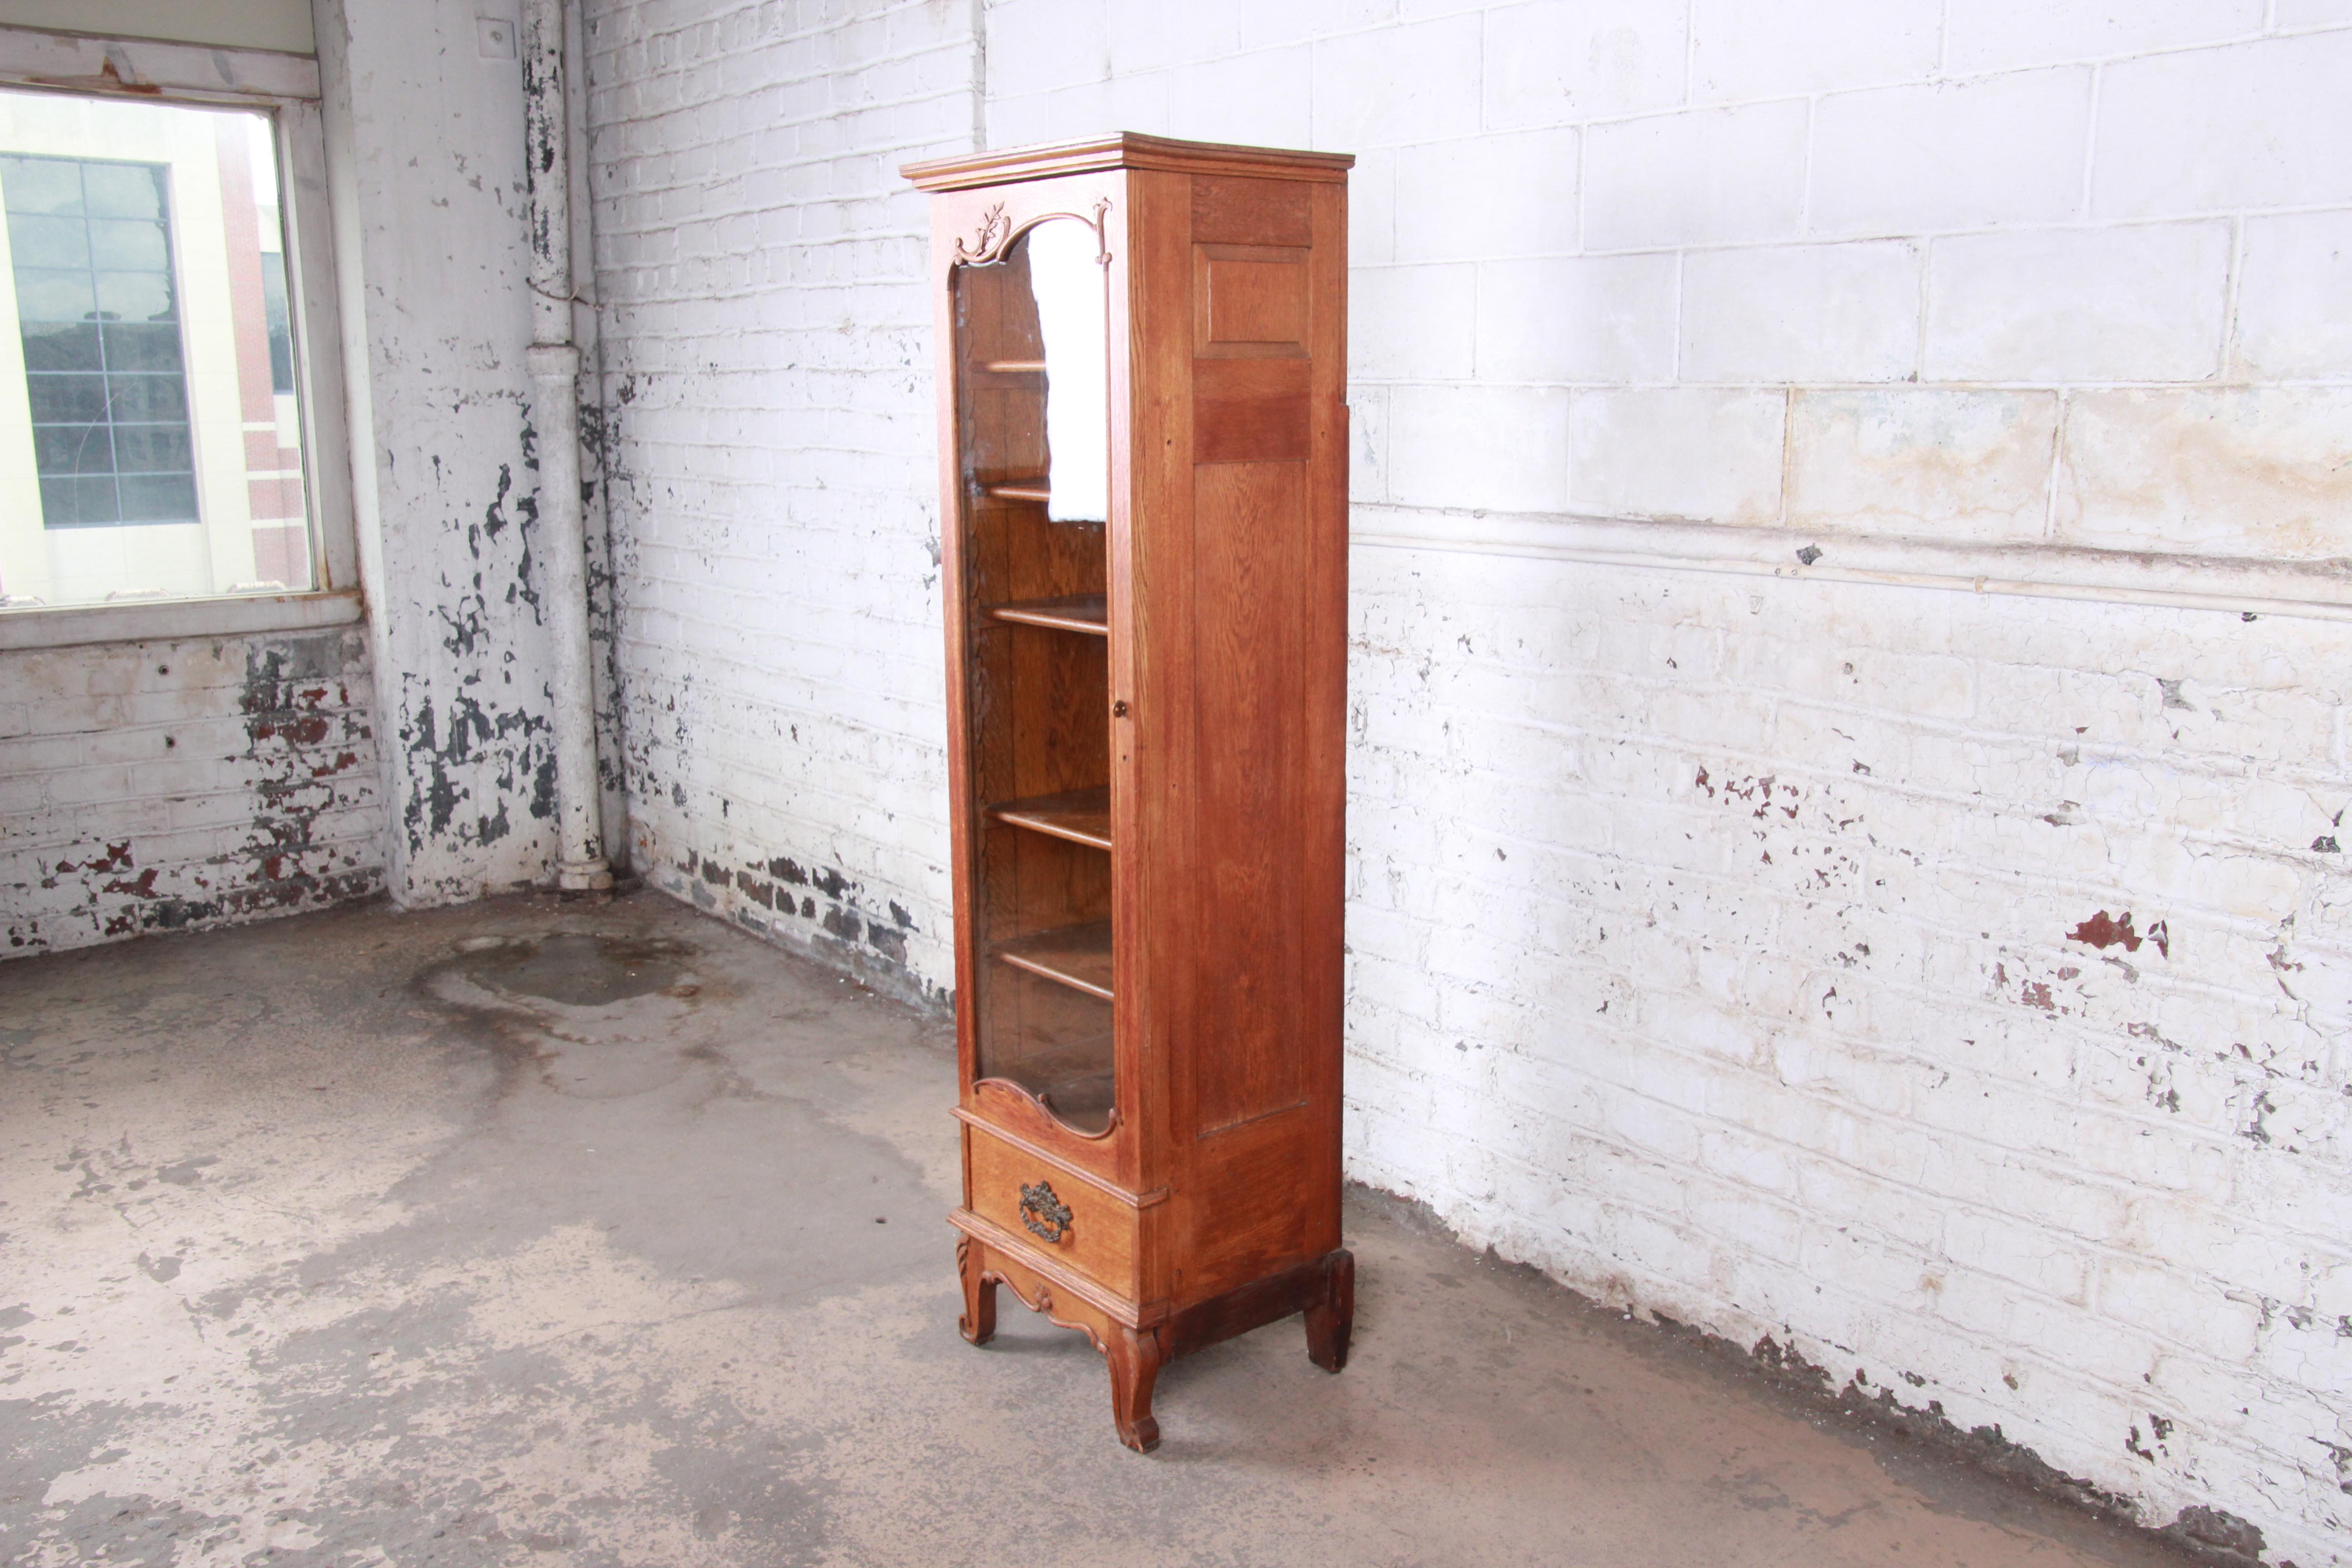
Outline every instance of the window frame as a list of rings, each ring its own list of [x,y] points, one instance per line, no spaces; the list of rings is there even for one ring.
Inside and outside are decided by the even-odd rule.
[[[320,67],[313,57],[256,50],[64,34],[0,25],[0,89],[267,111],[274,121],[289,290],[289,315],[303,441],[304,482],[310,503],[314,588],[301,593],[242,595],[0,609],[0,651],[92,643],[297,630],[355,623],[363,617],[352,489],[344,342],[331,216]]]

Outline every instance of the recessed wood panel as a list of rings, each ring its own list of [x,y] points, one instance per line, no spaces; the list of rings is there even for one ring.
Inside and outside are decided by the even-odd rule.
[[[1307,357],[1311,300],[1307,250],[1285,247],[1198,244],[1194,252],[1195,353],[1206,357]]]
[[[1198,465],[1302,459],[1310,456],[1312,440],[1310,363],[1297,359],[1206,359],[1196,362],[1193,387],[1194,460]]]
[[[1202,1140],[1197,1178],[1181,1196],[1181,1225],[1188,1242],[1182,1289],[1186,1296],[1221,1292],[1302,1257],[1308,1218],[1291,1175],[1308,1154],[1307,1144],[1312,1131],[1301,1109],[1234,1126]]]
[[[1289,180],[1196,178],[1192,183],[1192,236],[1195,241],[1306,247],[1314,243],[1310,187]]]
[[[1233,463],[1195,468],[1193,531],[1196,762],[1194,802],[1197,1007],[1191,1064],[1199,1129],[1203,1134],[1297,1104],[1304,1088],[1302,999],[1297,983],[1305,960],[1301,888],[1276,847],[1301,818],[1303,755],[1293,698],[1297,678],[1308,663],[1307,468],[1299,463]]]

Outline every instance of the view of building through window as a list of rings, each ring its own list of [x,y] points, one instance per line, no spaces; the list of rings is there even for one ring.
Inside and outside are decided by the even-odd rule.
[[[0,253],[0,608],[309,589],[312,573],[274,138],[269,117],[255,112],[0,90],[0,202],[7,218]]]

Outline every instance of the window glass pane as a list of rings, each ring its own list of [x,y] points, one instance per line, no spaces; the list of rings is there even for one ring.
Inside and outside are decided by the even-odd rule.
[[[263,281],[271,359],[273,389],[277,394],[291,395],[295,390],[292,342],[282,254],[263,256]]]
[[[29,375],[31,416],[35,425],[105,421],[110,417],[106,377],[95,374],[41,374]]]
[[[184,425],[119,425],[114,427],[114,459],[117,469],[124,473],[193,472],[193,455],[188,432]]]
[[[186,421],[185,380],[177,375],[118,374],[102,378],[104,401],[115,420],[134,423]]]
[[[312,555],[300,428],[299,337],[289,310],[274,127],[265,113],[90,97],[61,114],[56,96],[0,89],[0,206],[7,214],[0,298],[24,346],[25,375],[0,389],[0,448],[30,455],[0,461],[0,609],[100,601],[121,594],[185,596],[310,588]],[[91,539],[58,531],[142,527],[136,548],[90,548]]]
[[[85,212],[94,216],[163,217],[163,170],[142,163],[84,163]]]
[[[90,263],[86,221],[74,217],[10,214],[6,226],[16,266],[26,268],[87,268]]]
[[[37,323],[78,322],[90,318],[96,310],[95,276],[86,268],[66,271],[21,267],[16,269],[17,309],[21,321]]]
[[[175,316],[169,277],[163,272],[100,271],[96,275],[96,305],[100,320],[106,321],[171,321]]]
[[[35,445],[38,471],[45,476],[64,475],[111,474],[116,468],[107,425],[49,425],[34,426]]]
[[[53,159],[0,158],[0,187],[5,187],[5,209],[12,214],[80,214],[83,210],[82,184],[78,164]]]
[[[88,221],[89,263],[101,269],[133,269],[161,275],[168,274],[168,256],[163,226],[158,222],[113,219]],[[56,225],[59,220],[33,220]]]
[[[192,477],[184,476],[123,477],[118,481],[121,499],[121,514],[124,521],[195,521],[197,501]]]
[[[99,328],[94,322],[45,323],[27,321],[23,325],[23,342],[28,372],[76,371],[96,372],[103,369]]]
[[[115,467],[120,474],[193,474],[193,447],[185,426],[154,425],[116,425],[112,429]]]
[[[49,527],[67,527],[117,524],[121,520],[113,479],[74,479],[42,477],[38,486],[42,507]]]

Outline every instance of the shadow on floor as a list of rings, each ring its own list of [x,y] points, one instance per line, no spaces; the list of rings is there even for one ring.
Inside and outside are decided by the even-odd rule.
[[[1461,1249],[1403,1205],[1357,1193],[1348,1216],[1360,1276],[1353,1361],[1338,1378],[1311,1368],[1296,1320],[1177,1363],[1160,1380],[1160,1451],[1144,1458],[1117,1446],[1099,1358],[1003,1297],[999,1340],[982,1351],[961,1342],[948,1211],[958,1196],[950,1030],[656,896],[593,908],[519,899],[414,915],[372,906],[0,965],[0,1560],[11,1563],[579,1564],[1722,1564],[2178,1565],[2171,1552],[1903,1439],[1818,1415],[1697,1348]]]

